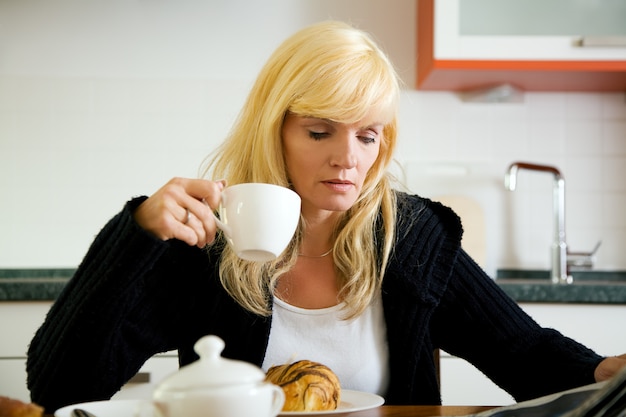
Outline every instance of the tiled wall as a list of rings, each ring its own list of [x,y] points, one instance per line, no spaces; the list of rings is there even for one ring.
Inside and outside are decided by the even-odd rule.
[[[553,179],[550,174],[519,171],[517,191],[505,191],[503,183],[505,171],[510,163],[517,160],[553,165],[560,169],[566,181],[566,236],[571,251],[590,251],[600,239],[602,244],[597,254],[597,269],[626,268],[626,119],[626,96],[622,93],[524,93],[523,102],[493,104],[464,102],[455,94],[411,92],[405,99],[402,110],[402,157],[406,170],[407,182],[413,190],[432,196],[444,194],[459,194],[476,198],[485,212],[487,256],[485,267],[491,274],[499,267],[550,268],[550,245],[554,236],[552,195]]]
[[[6,77],[0,77],[0,180],[2,232],[0,236],[0,263],[3,267],[76,266],[95,235],[108,219],[118,211],[127,199],[140,194],[150,194],[173,176],[196,176],[201,161],[225,134],[243,99],[244,89],[239,85],[225,81],[212,83],[205,81]]]
[[[151,193],[172,176],[195,176],[202,160],[226,133],[246,94],[248,82],[156,79],[19,77],[0,77],[0,184],[1,204],[0,267],[75,267],[101,226],[132,196]],[[484,266],[492,275],[498,266],[548,268],[552,226],[552,180],[549,175],[520,171],[518,190],[512,193],[504,190],[503,178],[506,167],[515,159],[555,165],[565,174],[567,193],[567,237],[572,250],[589,250],[602,239],[596,266],[605,269],[626,268],[626,102],[623,94],[525,93],[523,103],[467,103],[454,94],[406,91],[401,104],[399,161],[404,169],[396,170],[411,190],[432,197],[447,194],[469,195],[480,203],[486,216],[487,259]]]
[[[416,1],[395,0],[392,7],[385,0],[273,0],[264,2],[187,0],[174,2],[79,2],[72,0],[55,0],[54,6],[29,2],[0,2],[2,29],[0,43],[0,267],[75,267],[100,228],[132,196],[152,193],[172,176],[196,176],[201,160],[223,139],[262,63],[280,41],[303,25],[330,18],[348,21],[372,33],[392,59],[407,86],[414,86],[415,65]],[[485,213],[487,257],[483,265],[492,275],[498,266],[548,268],[551,233],[551,180],[548,175],[521,172],[518,190],[511,194],[503,189],[503,175],[508,164],[515,159],[557,165],[563,172],[567,185],[567,238],[574,250],[590,250],[601,238],[597,267],[626,269],[626,101],[624,93],[603,94],[526,93],[522,102],[494,104],[464,102],[456,94],[408,91],[403,95],[400,123],[399,173],[411,190],[431,197],[457,193],[476,199]]]

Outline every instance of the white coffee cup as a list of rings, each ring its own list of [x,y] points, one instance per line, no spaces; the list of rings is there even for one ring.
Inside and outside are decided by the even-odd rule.
[[[215,218],[217,225],[224,233],[229,243],[240,258],[252,261],[266,262],[275,259],[285,250],[292,238],[299,222],[300,214],[301,200],[297,193],[285,187],[271,184],[259,183],[243,183],[225,188],[222,192],[220,205],[218,209],[219,218]]]

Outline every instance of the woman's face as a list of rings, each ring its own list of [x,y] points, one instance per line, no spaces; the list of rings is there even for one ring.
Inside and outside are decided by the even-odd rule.
[[[352,206],[360,194],[366,175],[378,156],[383,132],[383,124],[369,117],[353,124],[344,124],[322,119],[287,114],[282,129],[282,138],[288,175],[295,191],[299,194],[302,200],[302,210],[305,215],[321,211],[346,211]]]

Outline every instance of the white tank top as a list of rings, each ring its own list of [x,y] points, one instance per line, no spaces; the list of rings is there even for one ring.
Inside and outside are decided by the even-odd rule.
[[[354,390],[385,395],[389,380],[388,349],[386,338],[386,328],[383,314],[382,301],[380,294],[363,313],[354,319],[342,320],[343,304],[321,309],[305,309],[293,306],[275,297],[269,342],[262,367],[265,372],[272,366],[285,364],[304,359],[323,363],[336,373],[343,389]]]

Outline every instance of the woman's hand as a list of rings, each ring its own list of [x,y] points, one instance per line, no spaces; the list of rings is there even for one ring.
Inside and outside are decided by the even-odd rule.
[[[626,354],[622,354],[622,355],[610,357],[605,358],[596,368],[594,372],[594,376],[597,383],[612,378],[616,374],[623,368],[626,367]]]
[[[202,247],[215,241],[216,225],[211,209],[219,204],[221,192],[225,186],[225,181],[212,181],[197,179],[174,178],[166,184],[146,200],[135,210],[134,217],[137,223],[144,229],[160,239],[167,240],[174,238],[195,246]]]

